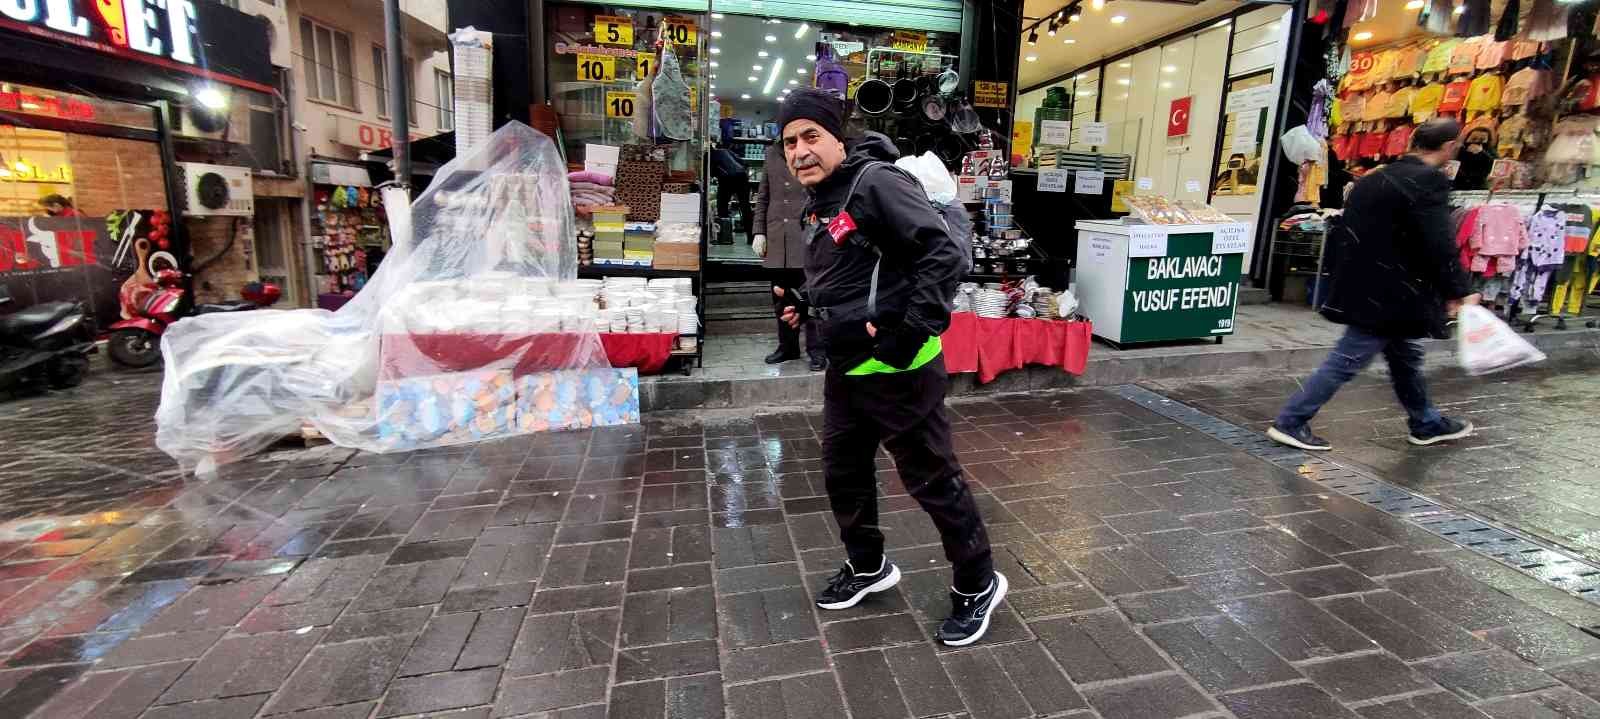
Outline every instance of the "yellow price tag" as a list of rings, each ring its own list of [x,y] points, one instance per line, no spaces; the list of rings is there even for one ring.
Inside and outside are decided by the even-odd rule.
[[[597,43],[628,46],[633,46],[633,26],[630,19],[624,16],[598,15],[594,19],[594,36]]]
[[[656,59],[653,53],[647,52],[642,52],[636,56],[635,79],[643,79],[649,76],[652,69],[655,67]]]
[[[673,44],[684,45],[697,45],[697,24],[691,19],[672,17],[663,19],[663,28],[666,39]]]
[[[577,74],[577,79],[581,81],[610,81],[615,79],[614,57],[581,53],[578,55]]]
[[[637,97],[636,92],[626,91],[607,91],[605,105],[605,116],[612,118],[632,118],[635,112]]]
[[[892,33],[891,45],[893,49],[919,53],[927,51],[928,39],[927,33],[923,32],[897,30]]]

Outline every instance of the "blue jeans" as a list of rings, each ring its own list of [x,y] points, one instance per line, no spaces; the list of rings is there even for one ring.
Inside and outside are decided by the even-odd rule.
[[[1344,334],[1326,360],[1281,411],[1277,419],[1277,426],[1291,431],[1308,423],[1342,386],[1369,365],[1380,351],[1388,362],[1395,393],[1408,414],[1408,422],[1412,433],[1425,431],[1435,427],[1443,418],[1429,400],[1423,371],[1424,347],[1420,341],[1379,336],[1353,326],[1347,326]]]

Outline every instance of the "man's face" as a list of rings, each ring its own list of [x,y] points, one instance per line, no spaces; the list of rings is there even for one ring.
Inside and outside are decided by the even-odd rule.
[[[786,161],[792,173],[803,186],[813,187],[831,175],[845,158],[845,148],[843,142],[833,136],[814,121],[806,119],[797,119],[786,125],[783,131],[783,141]]]
[[[65,208],[64,206],[57,203],[47,203],[43,205],[46,212],[49,216],[59,216]]]

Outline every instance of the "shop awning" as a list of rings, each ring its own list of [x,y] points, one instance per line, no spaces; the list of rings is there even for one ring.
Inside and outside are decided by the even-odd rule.
[[[455,141],[454,132],[446,132],[413,141],[409,145],[413,163],[425,163],[437,166],[442,166],[455,158]],[[393,159],[392,149],[383,149],[369,152],[368,157],[387,163]]]

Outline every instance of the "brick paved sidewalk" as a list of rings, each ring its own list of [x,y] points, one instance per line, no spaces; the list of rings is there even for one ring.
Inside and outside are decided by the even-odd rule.
[[[148,449],[149,394],[100,385],[90,394],[26,402],[0,448],[0,602],[0,704],[7,716],[189,718],[275,716],[324,719],[432,714],[451,717],[976,717],[1465,717],[1600,716],[1600,640],[1573,627],[1600,625],[1600,609],[1101,391],[957,405],[959,442],[1013,592],[983,645],[954,652],[933,644],[930,632],[945,610],[947,573],[933,528],[883,461],[885,534],[905,576],[896,591],[844,612],[818,612],[808,599],[841,559],[823,491],[814,417],[797,414],[729,420],[653,421],[644,429],[538,436],[456,451],[387,457],[328,450],[233,466],[218,483],[182,482],[140,467],[165,468]],[[62,435],[104,449],[93,454],[62,451]]]

